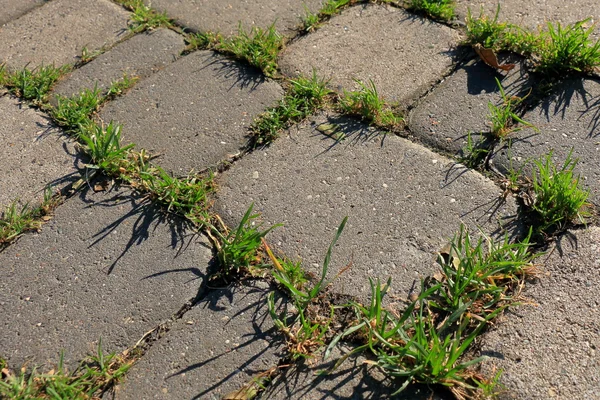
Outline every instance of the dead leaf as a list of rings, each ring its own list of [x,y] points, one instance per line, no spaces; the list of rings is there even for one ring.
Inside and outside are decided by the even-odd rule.
[[[486,64],[494,68],[499,69],[506,71],[512,70],[517,64],[499,64],[497,57],[493,50],[486,48],[479,44],[474,44],[473,48],[475,51]]]
[[[52,216],[48,215],[45,215],[41,217],[42,220],[46,222],[52,219]]]

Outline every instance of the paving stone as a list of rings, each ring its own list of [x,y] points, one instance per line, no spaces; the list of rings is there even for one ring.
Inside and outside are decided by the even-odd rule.
[[[538,306],[522,306],[507,314],[503,321],[497,323],[495,329],[483,337],[482,354],[489,356],[491,360],[483,364],[486,369],[500,368],[504,370],[501,380],[507,387],[507,394],[502,398],[527,399],[596,399],[600,390],[600,364],[598,356],[600,345],[600,323],[597,316],[600,311],[600,292],[598,288],[598,270],[600,266],[600,228],[593,227],[587,230],[571,231],[564,235],[548,253],[537,261],[542,264],[544,273],[539,278],[539,282],[528,284],[523,294]]]
[[[89,352],[94,352],[101,337],[105,351],[120,351],[135,344],[145,333],[176,313],[186,302],[196,296],[211,256],[211,251],[206,245],[206,241],[194,235],[178,220],[166,217],[161,212],[128,191],[115,190],[105,193],[89,193],[72,198],[58,208],[54,219],[45,225],[41,233],[26,235],[0,254],[3,276],[0,282],[0,307],[2,314],[0,325],[0,355],[16,368],[26,362],[31,366],[43,364],[52,365],[58,362],[60,350],[65,350],[65,365],[72,367]]]
[[[44,4],[45,0],[22,0],[18,1],[10,0],[0,0],[0,9],[3,9],[2,14],[0,14],[0,27],[10,21],[17,18],[33,9],[38,6]]]
[[[278,32],[287,36],[294,36],[296,28],[301,25],[301,19],[306,13],[306,9],[316,13],[321,7],[322,0],[231,0],[227,1],[217,0],[148,0],[146,4],[151,4],[153,8],[166,12],[170,18],[174,19],[181,25],[203,33],[207,31],[219,32],[227,36],[237,34],[240,23],[245,30],[249,32],[254,26],[265,29],[274,23]]]
[[[331,278],[352,259],[352,266],[334,286],[336,292],[367,298],[370,292],[368,278],[393,276],[395,289],[406,296],[413,280],[435,272],[434,255],[456,232],[462,220],[476,232],[477,225],[485,232],[497,231],[502,218],[515,215],[516,207],[514,201],[500,202],[501,192],[490,180],[418,145],[397,137],[380,135],[361,124],[344,118],[319,116],[313,123],[306,123],[291,129],[286,137],[281,137],[268,148],[245,156],[218,178],[219,189],[214,209],[231,226],[236,226],[248,207],[253,202],[267,224],[284,223],[282,227],[268,234],[269,243],[293,259],[299,255],[308,271],[318,274],[326,251],[343,217],[349,216],[349,221],[334,253],[330,273]],[[326,121],[337,123],[349,137],[339,145],[319,133],[314,126]]]
[[[560,22],[563,26],[577,22],[591,17],[590,26],[595,22],[600,14],[600,3],[594,0],[576,0],[567,2],[560,0],[550,0],[527,2],[516,0],[502,0],[498,21],[503,22],[508,22],[531,29],[546,28],[548,22]],[[497,10],[498,1],[488,0],[456,0],[456,10],[459,20],[465,21],[469,7],[475,17],[479,16],[482,6],[485,15],[493,18]],[[599,38],[600,30],[597,25],[594,33],[595,41]]]
[[[472,60],[447,78],[414,108],[410,114],[409,127],[413,135],[423,142],[429,145],[450,153],[462,154],[467,144],[469,132],[474,145],[485,139],[482,134],[490,132],[489,112],[488,103],[501,104],[502,102],[496,79],[500,80],[507,96],[526,93],[530,87],[528,74],[518,66],[507,74],[500,74],[479,60]],[[500,57],[499,62],[504,63],[512,63],[520,61],[512,57]]]
[[[591,190],[590,200],[600,205],[600,172],[598,168],[598,158],[600,151],[599,131],[600,103],[600,84],[593,80],[577,79],[568,81],[553,95],[540,104],[537,108],[525,114],[523,118],[537,127],[541,133],[537,134],[531,129],[525,129],[514,134],[512,140],[494,150],[489,165],[498,172],[505,174],[512,169],[516,171],[523,167],[523,172],[531,176],[534,166],[532,160],[539,159],[553,150],[553,160],[556,165],[561,166],[572,148],[574,157],[580,160],[574,172],[581,175],[581,183]]]
[[[166,29],[160,29],[146,33],[139,34],[119,44],[110,50],[66,76],[55,88],[52,93],[65,96],[71,96],[79,93],[85,89],[92,89],[96,86],[102,90],[108,89],[113,81],[120,80],[126,74],[130,77],[136,76],[140,78],[145,78],[176,60],[185,46],[183,38],[173,31]]]
[[[112,102],[100,113],[104,121],[115,120],[123,124],[124,139],[161,156],[156,162],[166,169],[179,173],[188,173],[191,169],[200,170],[227,158],[228,154],[236,153],[247,141],[248,128],[254,118],[268,107],[274,105],[283,95],[282,89],[275,81],[266,81],[259,71],[229,60],[208,50],[190,54],[136,85],[127,95]]]
[[[0,169],[5,172],[0,180],[0,211],[4,209],[15,200],[20,199],[21,205],[29,202],[33,205],[40,204],[44,197],[44,190],[48,184],[59,189],[79,178],[77,166],[78,160],[73,142],[64,137],[61,131],[52,125],[45,116],[7,95],[0,97],[0,156]]]
[[[54,0],[47,3],[16,20],[12,20],[0,29],[0,62],[5,62],[8,67],[16,69],[27,66],[31,68],[41,65],[55,64],[56,66],[77,62],[84,46],[92,51],[114,43],[127,32],[127,24],[129,13],[119,6],[107,0]]]
[[[401,393],[394,396],[391,395],[402,385],[403,381],[388,379],[379,369],[365,365],[366,358],[362,354],[348,357],[338,368],[326,375],[319,374],[320,371],[327,370],[333,366],[337,360],[351,351],[351,347],[343,345],[333,349],[331,356],[326,362],[320,356],[311,360],[312,365],[302,365],[285,370],[281,375],[276,377],[263,394],[261,398],[268,399],[311,399],[343,398],[348,399],[375,399],[392,398],[398,400],[442,400],[446,398],[423,386],[411,385]]]
[[[259,282],[252,286],[245,286],[214,290],[194,308],[185,314],[161,340],[153,346],[129,372],[126,380],[116,391],[116,399],[218,399],[241,388],[260,373],[278,365],[281,342],[271,321],[267,306],[268,284]]]
[[[368,84],[369,80],[373,81],[380,95],[388,100],[406,103],[424,93],[450,69],[454,52],[451,48],[458,43],[458,33],[447,27],[416,16],[400,9],[384,5],[362,5],[347,9],[314,33],[306,36],[295,42],[285,49],[280,58],[280,67],[283,73],[290,76],[302,75],[310,76],[314,69],[320,77],[331,78],[330,86],[350,90],[359,89],[354,79],[358,79]]]

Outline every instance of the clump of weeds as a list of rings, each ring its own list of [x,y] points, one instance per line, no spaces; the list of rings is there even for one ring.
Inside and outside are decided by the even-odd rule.
[[[103,100],[104,101],[123,95],[124,93],[135,85],[139,79],[139,77],[129,75],[125,73],[121,79],[112,82]]]
[[[144,4],[143,0],[117,0],[121,5],[132,12],[130,19],[129,28],[131,32],[137,33],[162,27],[171,27],[173,24],[170,18],[164,13],[159,12],[151,7]]]
[[[356,0],[326,0],[319,11],[315,13],[311,12],[305,5],[305,14],[302,18],[302,28],[304,32],[310,32],[316,29],[324,22],[340,12],[348,6],[357,2]]]
[[[266,29],[255,27],[254,26],[249,34],[240,24],[238,35],[230,38],[225,39],[219,36],[219,42],[214,46],[216,50],[231,54],[240,60],[246,61],[247,63],[260,69],[267,77],[274,77],[278,74],[277,57],[284,44],[282,36],[275,30],[275,24],[273,24]]]
[[[30,101],[37,106],[41,106],[46,103],[48,94],[60,77],[70,71],[71,67],[67,65],[59,68],[52,65],[42,66],[31,69],[26,67],[13,73],[5,73],[3,79],[3,83],[9,90],[13,94],[26,100]]]
[[[451,21],[455,16],[455,4],[454,0],[410,0],[409,9],[414,11],[423,13],[430,17],[444,21]]]
[[[537,232],[544,235],[550,235],[565,228],[570,222],[585,223],[585,218],[590,216],[588,199],[590,190],[584,190],[580,187],[579,176],[575,176],[574,171],[578,161],[572,158],[572,148],[562,166],[558,167],[552,161],[552,152],[538,160],[534,160],[537,170],[533,176],[531,188],[532,196],[531,210],[533,219],[533,224]]]
[[[373,81],[371,79],[368,85],[360,81],[356,80],[357,84],[361,87],[359,91],[344,91],[339,100],[339,109],[346,114],[358,116],[367,121],[376,125],[389,128],[395,127],[404,122],[404,118],[396,114],[385,102],[379,95]]]
[[[2,377],[0,381],[0,398],[13,399],[64,399],[85,400],[100,397],[102,393],[120,381],[125,375],[133,363],[133,359],[124,355],[104,354],[99,343],[97,354],[86,358],[73,372],[69,372],[64,365],[62,353],[57,367],[45,373],[41,373],[35,368],[29,373],[25,367],[16,372],[9,371],[5,366],[2,370]]]
[[[251,127],[252,135],[250,147],[254,147],[267,145],[277,138],[280,131],[290,126],[291,124],[299,122],[319,109],[326,101],[327,97],[331,92],[326,86],[328,82],[318,78],[313,70],[313,75],[309,78],[301,77],[289,81],[290,84],[289,89],[284,97],[277,106],[271,108],[256,118]]]
[[[57,96],[57,106],[51,109],[51,113],[54,120],[58,125],[65,128],[67,132],[72,133],[78,136],[78,132],[84,127],[88,127],[92,122],[91,117],[98,109],[102,101],[100,89],[96,87],[93,90],[85,89],[79,94],[71,97]]]

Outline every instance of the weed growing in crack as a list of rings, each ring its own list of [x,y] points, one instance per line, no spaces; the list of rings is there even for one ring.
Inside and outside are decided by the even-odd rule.
[[[117,0],[115,1],[132,12],[130,19],[129,27],[130,31],[137,33],[162,27],[171,27],[173,24],[170,18],[164,13],[159,12],[151,7],[144,4],[142,0]]]
[[[65,128],[67,132],[75,134],[79,137],[79,132],[92,124],[91,115],[97,111],[102,101],[100,90],[96,86],[93,90],[86,89],[79,94],[71,97],[57,96],[57,105],[51,111],[52,117],[58,125]]]
[[[127,90],[131,88],[136,84],[140,77],[135,76],[131,76],[125,73],[120,80],[113,81],[108,89],[105,98],[102,100],[105,101],[123,95]]]
[[[534,218],[534,225],[537,232],[544,234],[551,234],[557,230],[561,230],[569,223],[575,221],[585,223],[584,218],[590,214],[585,210],[588,205],[587,200],[590,192],[579,188],[579,176],[575,177],[573,172],[578,160],[572,158],[572,148],[562,166],[558,169],[552,161],[552,152],[538,160],[534,161],[537,167],[537,172],[533,176],[532,189],[534,196],[534,200],[531,206]]]
[[[194,50],[215,48],[223,39],[221,35],[217,33],[211,32],[199,32],[187,35],[185,39],[187,45],[185,51],[190,52]]]
[[[33,102],[34,105],[41,106],[46,102],[48,93],[59,78],[70,71],[71,67],[67,65],[58,68],[53,66],[40,66],[30,70],[26,67],[21,70],[14,73],[6,73],[3,79],[4,84],[9,90],[13,94],[26,100]]]
[[[253,27],[250,33],[247,33],[241,25],[239,27],[238,35],[227,39],[221,39],[219,43],[215,46],[217,50],[231,54],[238,59],[245,61],[251,65],[256,67],[263,71],[266,76],[274,78],[277,74],[277,57],[279,52],[283,46],[283,39],[275,29],[274,23],[265,30],[258,27]]]
[[[305,14],[302,18],[302,29],[306,32],[310,32],[318,28],[320,24],[338,13],[346,7],[356,2],[356,0],[326,0],[323,4],[321,9],[316,13],[312,13],[305,5]]]
[[[372,80],[367,85],[360,81],[356,80],[361,89],[358,91],[345,91],[339,100],[339,106],[342,112],[352,115],[358,116],[367,121],[383,127],[393,127],[398,125],[404,121],[403,117],[397,115],[385,104],[384,100],[380,97]]]
[[[51,188],[46,188],[44,195],[44,199],[41,205],[37,207],[31,207],[28,202],[20,207],[18,200],[13,201],[0,216],[0,248],[11,243],[24,233],[28,231],[38,231],[41,229],[43,218],[48,218],[52,211],[58,204],[59,200],[53,196]]]
[[[462,155],[458,159],[459,161],[469,168],[476,169],[482,166],[484,163],[491,150],[488,143],[487,145],[485,142],[475,142],[472,136],[471,131],[467,135],[467,143],[462,151]]]
[[[256,225],[254,221],[260,214],[252,214],[254,204],[251,204],[235,230],[228,231],[223,224],[222,229],[218,229],[211,225],[209,235],[213,238],[213,242],[217,250],[217,257],[221,270],[218,277],[225,278],[233,274],[239,274],[241,271],[252,274],[256,270],[262,267],[262,261],[259,250],[262,245],[261,241],[269,232],[277,227],[281,226],[281,224],[274,225],[264,230],[260,230],[262,224]]]
[[[311,78],[300,77],[294,80],[290,80],[290,88],[284,97],[277,106],[269,109],[255,119],[251,127],[252,136],[250,147],[254,147],[267,145],[277,138],[280,131],[288,127],[292,124],[300,121],[313,113],[325,103],[327,96],[332,92],[326,87],[327,81],[318,78],[314,71]]]
[[[455,4],[454,0],[411,0],[409,7],[409,9],[414,11],[421,12],[430,17],[441,20],[446,21],[452,20],[455,16]]]
[[[94,124],[89,129],[80,132],[79,139],[85,143],[85,152],[90,158],[92,162],[86,166],[89,168],[101,170],[110,176],[119,175],[128,159],[129,151],[135,146],[131,144],[121,147],[121,126],[111,121],[105,128]]]
[[[3,377],[0,381],[0,398],[15,399],[70,399],[81,400],[99,397],[102,393],[122,379],[133,363],[132,359],[114,353],[106,355],[102,350],[100,341],[96,355],[89,357],[81,362],[80,366],[71,373],[64,366],[62,353],[58,364],[55,368],[45,373],[40,373],[34,368],[30,373],[24,368],[17,372],[13,372],[3,367]]]
[[[537,132],[540,132],[534,125],[524,120],[516,114],[517,107],[524,101],[527,96],[523,97],[523,98],[515,96],[508,97],[505,92],[499,80],[495,78],[498,87],[502,98],[502,104],[498,106],[495,105],[491,102],[488,103],[488,108],[490,112],[489,117],[492,125],[491,128],[491,132],[494,137],[498,139],[502,139],[511,133],[519,131],[524,128],[518,126],[516,128],[513,123],[517,122],[524,126],[530,127]]]
[[[503,45],[505,34],[509,26],[507,23],[499,23],[498,18],[500,10],[500,5],[498,4],[497,10],[493,19],[483,14],[483,8],[481,9],[479,17],[474,18],[469,7],[466,19],[466,32],[467,36],[466,43],[472,45],[479,44],[486,48],[497,50]]]

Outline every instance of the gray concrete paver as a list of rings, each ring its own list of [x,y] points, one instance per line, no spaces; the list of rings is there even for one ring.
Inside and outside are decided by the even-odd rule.
[[[33,206],[39,205],[43,201],[45,188],[49,185],[57,189],[61,189],[79,178],[78,169],[79,160],[73,142],[65,137],[59,129],[53,126],[43,114],[18,101],[10,96],[0,96],[0,169],[4,171],[0,183],[0,212],[18,198],[21,205],[29,203]]]
[[[502,101],[495,77],[501,82],[507,96],[526,93],[530,87],[528,74],[520,68],[520,64],[507,74],[502,74],[478,60],[472,60],[448,77],[428,95],[411,111],[408,124],[411,133],[424,143],[449,153],[466,155],[464,151],[468,141],[469,132],[474,145],[480,142],[485,138],[481,135],[490,132],[491,127],[488,104],[500,105]],[[511,63],[519,61],[514,57],[499,57],[500,63]]]
[[[287,36],[294,36],[294,31],[301,23],[301,17],[305,15],[305,8],[316,13],[321,7],[322,0],[230,0],[226,1],[218,0],[148,0],[147,4],[161,11],[166,12],[169,17],[174,19],[181,25],[199,32],[219,32],[227,36],[236,35],[240,25],[249,33],[253,26],[265,29],[274,23],[278,32]]]
[[[591,27],[600,15],[600,3],[594,0],[575,0],[566,2],[562,0],[540,0],[532,1],[510,0],[503,0],[500,4],[499,22],[508,22],[534,30],[539,28],[547,29],[547,22],[560,22],[563,27],[568,24],[572,24],[591,17],[587,27]],[[456,0],[456,10],[459,20],[465,21],[469,7],[473,16],[478,17],[481,10],[492,19],[497,11],[498,1],[490,0]],[[600,37],[600,28],[596,26],[593,36],[597,41]]]
[[[123,79],[125,73],[129,77],[145,78],[176,60],[185,46],[183,37],[168,29],[159,29],[146,33],[139,34],[116,46],[63,78],[53,90],[53,94],[67,96],[78,94],[83,90],[97,88],[103,91],[108,89],[113,81]]]
[[[113,101],[99,114],[104,121],[114,120],[123,124],[124,139],[161,156],[156,162],[164,168],[178,174],[185,174],[193,169],[197,171],[227,159],[229,154],[236,154],[247,141],[248,128],[254,118],[268,107],[276,104],[284,93],[278,83],[264,79],[257,70],[227,59],[210,51],[200,51],[182,58],[137,85],[125,96]]]
[[[542,274],[539,282],[528,284],[523,295],[537,305],[521,306],[508,313],[482,340],[481,353],[491,358],[482,366],[490,372],[494,367],[505,370],[500,381],[508,387],[505,398],[524,399],[594,399],[600,392],[600,363],[598,357],[600,345],[600,324],[597,319],[600,307],[598,284],[598,269],[600,265],[600,228],[592,227],[586,230],[568,231],[547,254],[540,259]]]
[[[44,4],[46,0],[21,0],[17,1],[11,0],[0,0],[0,9],[3,11],[0,15],[0,28],[5,24],[10,21],[16,19],[22,15],[30,11],[36,7]]]
[[[144,356],[130,371],[126,381],[116,389],[116,399],[133,399],[137,400],[158,399],[220,399],[224,396],[243,387],[256,375],[278,365],[282,343],[273,327],[267,306],[268,285],[260,282],[250,286],[235,286],[211,291],[204,300],[185,314],[183,318],[157,343]]]
[[[315,32],[289,45],[280,56],[280,67],[283,73],[289,76],[311,76],[314,69],[320,78],[330,79],[330,85],[336,89],[354,90],[360,88],[353,79],[358,79],[369,85],[369,79],[373,81],[380,95],[389,101],[407,104],[424,93],[451,68],[453,56],[456,52],[452,49],[458,42],[458,33],[452,29],[390,6],[370,4],[352,7],[344,11]]]
[[[92,51],[114,43],[126,34],[129,15],[123,8],[107,0],[53,0],[35,9],[17,20],[12,20],[0,29],[0,62],[4,62],[10,68],[17,69],[27,66],[32,69],[37,66],[53,64],[57,66],[76,63],[84,46]]]
[[[581,175],[581,184],[590,189],[590,200],[600,205],[600,172],[598,168],[599,141],[600,129],[598,119],[600,115],[600,84],[594,80],[576,79],[568,81],[552,96],[544,101],[534,109],[524,115],[523,119],[533,124],[540,130],[539,134],[528,128],[511,135],[511,140],[494,150],[490,162],[492,168],[504,174],[511,170],[517,171],[522,168],[523,172],[531,176],[536,167],[532,160],[540,159],[553,150],[553,161],[558,167],[562,166],[569,152],[573,149],[573,157],[580,159],[574,172]]]
[[[41,233],[27,235],[1,253],[2,277],[0,281],[0,353],[12,367],[18,368],[26,362],[31,366],[41,365],[52,366],[58,362],[60,351],[64,349],[65,365],[71,368],[88,353],[94,352],[100,338],[106,352],[119,351],[134,345],[145,333],[170,317],[182,307],[185,302],[196,296],[212,254],[204,239],[194,235],[178,220],[164,221],[164,214],[125,190],[114,190],[109,192],[91,193],[70,199],[58,208],[54,219],[44,226]]]
[[[215,211],[231,226],[236,226],[252,202],[267,224],[282,223],[286,225],[268,234],[269,243],[290,257],[301,257],[305,269],[318,274],[326,251],[343,217],[349,216],[348,224],[334,253],[330,273],[331,278],[351,260],[353,265],[333,286],[334,291],[366,299],[369,295],[369,278],[394,279],[394,289],[400,293],[407,293],[413,280],[435,272],[435,253],[455,234],[462,220],[475,231],[477,225],[489,233],[499,230],[499,221],[506,217],[507,226],[516,213],[514,200],[502,204],[500,190],[488,179],[418,145],[394,136],[372,135],[377,133],[352,120],[331,118],[349,137],[339,145],[316,130],[315,125],[329,120],[320,115],[314,123],[306,123],[294,128],[266,149],[247,155],[219,177]]]

